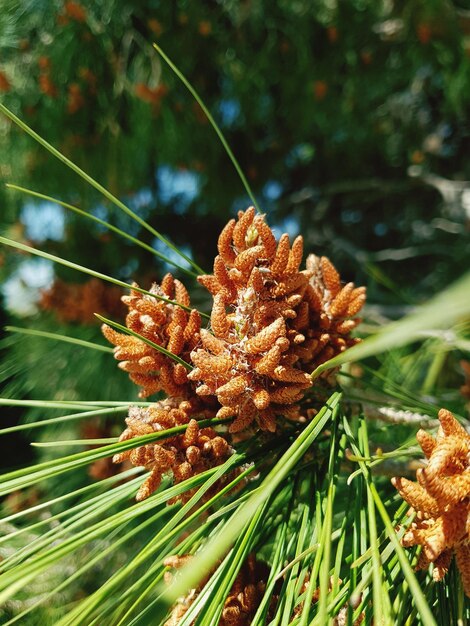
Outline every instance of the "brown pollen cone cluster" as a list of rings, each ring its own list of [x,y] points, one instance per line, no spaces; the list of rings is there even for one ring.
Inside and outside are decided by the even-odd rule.
[[[265,591],[269,570],[265,564],[256,560],[254,555],[250,554],[238,573],[225,602],[219,622],[219,626],[247,626],[253,618]],[[200,588],[191,593],[178,604],[174,608],[170,617],[164,626],[177,626],[183,616],[196,598]],[[189,555],[167,557],[163,563],[167,566],[179,569],[188,563],[193,558]],[[171,582],[172,574],[166,577],[167,582]],[[202,586],[207,581],[203,581]]]
[[[411,512],[416,512],[416,517],[402,539],[402,544],[406,547],[418,545],[423,546],[417,569],[424,569],[433,563],[433,577],[435,581],[440,581],[448,571],[453,554],[460,572],[465,593],[470,597],[470,435],[457,421],[449,411],[442,408],[439,412],[440,429],[436,438],[421,429],[417,434],[417,439],[428,461],[426,467],[417,471],[417,483],[403,478],[393,478],[392,482],[406,502],[412,507]]]
[[[42,309],[53,312],[61,322],[77,322],[81,324],[92,324],[96,322],[95,312],[102,312],[112,316],[123,317],[125,309],[121,301],[121,291],[119,287],[110,286],[95,278],[81,284],[69,284],[57,279],[50,288],[42,292],[40,304]]]
[[[195,391],[200,395],[215,395],[222,406],[217,417],[234,417],[229,432],[239,432],[257,420],[261,429],[274,432],[276,428],[276,413],[290,414],[311,383],[309,376],[295,365],[298,360],[292,349],[304,339],[290,322],[297,317],[297,311],[308,284],[308,273],[299,271],[303,250],[302,238],[298,237],[291,247],[287,234],[277,243],[263,216],[255,216],[254,208],[250,208],[245,213],[239,212],[238,221],[231,220],[223,230],[218,241],[219,254],[214,260],[214,275],[200,277],[200,281],[212,294],[214,298],[211,316],[211,332],[201,332],[202,347],[192,352],[191,357],[195,367],[188,378],[199,383]]]
[[[358,598],[354,603],[350,602],[345,604],[331,622],[332,626],[346,626],[348,623],[348,612],[355,609],[360,604],[361,598]],[[304,608],[304,602],[300,602],[294,609],[294,618],[297,618],[301,616]],[[312,594],[311,604],[314,605],[320,600],[320,587],[317,587]],[[310,584],[310,578],[308,574],[300,589],[300,595],[306,592]],[[359,626],[363,623],[365,615],[362,611],[357,619],[352,622],[352,626]],[[333,577],[330,577],[329,592],[332,590],[334,582]],[[341,586],[342,580],[338,578],[338,585]]]
[[[311,275],[304,299],[298,327],[307,339],[297,350],[303,369],[310,372],[314,370],[319,365],[354,345],[361,340],[349,336],[351,332],[361,322],[361,318],[354,318],[364,305],[366,298],[366,287],[357,287],[351,282],[343,286],[339,274],[331,262],[327,257],[318,257],[312,254],[307,257],[306,266]]]
[[[277,414],[295,420],[299,415],[298,403],[311,385],[310,373],[316,365],[355,342],[346,338],[358,321],[345,319],[358,312],[365,299],[365,292],[350,284],[341,289],[338,273],[327,259],[321,259],[319,272],[314,262],[302,271],[303,239],[299,235],[291,245],[287,234],[282,235],[278,243],[263,217],[252,208],[238,214],[238,220],[231,220],[222,231],[218,243],[219,255],[215,258],[213,275],[202,276],[198,279],[213,295],[211,322],[212,333],[201,330],[201,346],[190,354],[195,368],[187,377],[198,384],[195,392],[201,396],[215,395],[222,406],[217,417],[234,417],[229,430],[233,433],[243,430],[256,421],[262,430],[275,431]]]
[[[126,325],[129,329],[178,356],[187,362],[191,351],[198,344],[201,321],[200,314],[194,309],[189,312],[181,307],[131,289],[130,295],[121,298],[129,310],[126,319]],[[163,390],[168,396],[187,397],[191,394],[185,366],[160,352],[140,339],[119,332],[104,324],[101,329],[106,338],[115,345],[115,358],[122,362],[118,366],[128,372],[131,380],[142,388],[138,396],[144,398]],[[150,288],[150,293],[172,300],[186,307],[190,306],[190,298],[184,285],[170,274],[166,274],[160,285],[155,284]]]
[[[144,435],[167,430],[176,426],[188,425],[183,433],[158,441],[142,445],[114,456],[112,461],[118,464],[128,459],[133,466],[143,466],[151,472],[141,486],[135,498],[139,501],[146,499],[158,488],[164,474],[171,473],[176,484],[224,462],[230,455],[232,451],[227,441],[211,428],[200,428],[197,420],[210,416],[189,401],[175,398],[167,398],[147,408],[131,407],[126,421],[127,427],[121,435],[119,441],[125,441]],[[187,502],[194,493],[191,489],[180,495],[177,499]]]
[[[139,492],[138,499],[146,498],[156,489],[164,473],[172,473],[177,482],[222,462],[230,452],[229,443],[210,429],[200,429],[196,421],[202,417],[230,420],[229,433],[237,433],[248,428],[276,432],[278,417],[296,421],[310,417],[309,408],[298,405],[312,384],[310,374],[316,366],[357,342],[348,336],[360,320],[352,319],[365,302],[365,290],[349,283],[343,287],[334,266],[326,258],[308,257],[306,269],[301,269],[304,241],[300,235],[291,243],[286,233],[277,240],[263,217],[251,207],[228,222],[220,234],[213,274],[201,276],[197,279],[213,296],[209,330],[201,328],[201,316],[196,310],[190,310],[190,299],[186,288],[169,273],[145,295],[134,289],[122,299],[128,308],[126,326],[143,339],[123,334],[104,324],[103,333],[115,347],[115,357],[121,361],[119,365],[142,390],[139,395],[144,398],[160,391],[166,392],[168,398],[149,409],[131,409],[121,441],[181,424],[188,424],[187,434],[169,439],[158,445],[145,445],[115,457],[115,463],[128,458],[133,465],[146,467],[152,471]],[[146,343],[145,338],[188,363],[188,367]]]
[[[257,560],[255,554],[251,553],[243,564],[226,599],[218,625],[223,626],[249,626],[263,598],[269,577],[269,567],[264,563]],[[178,626],[181,620],[196,599],[201,590],[208,581],[213,572],[199,583],[198,587],[192,590],[175,605],[169,618],[165,623],[165,626]],[[273,619],[278,602],[283,581],[278,581],[270,597],[266,619],[268,623]],[[193,558],[193,555],[169,556],[164,561],[164,565],[170,568],[178,570],[189,564]],[[332,621],[333,626],[346,626],[348,622],[348,604],[345,604]],[[290,623],[295,621],[301,616],[304,604],[300,602],[293,611]],[[318,602],[320,597],[320,588],[316,588],[313,593],[311,601],[312,606]],[[363,622],[365,615],[362,613],[352,622],[353,626],[360,626]],[[299,595],[304,594],[309,586],[308,576],[299,590]],[[168,570],[165,574],[165,581],[170,584],[173,580],[174,574]],[[357,604],[351,607],[353,611],[360,602],[359,598]],[[330,580],[330,592],[334,581]],[[337,583],[342,584],[341,578]]]

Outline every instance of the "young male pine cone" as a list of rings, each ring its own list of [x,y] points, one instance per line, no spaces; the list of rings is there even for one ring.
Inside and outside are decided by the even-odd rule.
[[[266,581],[270,570],[264,563],[257,560],[254,554],[250,554],[238,573],[224,603],[218,626],[248,626],[254,616],[263,596],[266,586]],[[174,607],[169,619],[165,622],[165,626],[178,626],[182,618],[196,598],[206,581],[201,582],[198,588],[193,590]],[[165,559],[164,564],[169,567],[179,569],[189,563],[193,557],[189,555],[171,556]],[[168,571],[165,579],[168,583],[173,579],[173,575]]]
[[[200,277],[200,281],[212,294],[214,298],[211,316],[211,332],[201,331],[201,347],[191,352],[191,359],[196,367],[187,377],[197,383],[196,391],[200,396],[215,395],[222,406],[217,417],[234,417],[229,432],[237,432],[246,428],[256,421],[262,430],[276,431],[276,414],[287,414],[290,407],[300,400],[311,383],[309,375],[298,368],[294,347],[303,342],[304,338],[292,325],[308,284],[309,271],[299,271],[303,249],[302,237],[298,237],[291,247],[287,234],[277,243],[263,216],[256,216],[253,206],[245,212],[239,212],[238,221],[231,220],[223,230],[218,241],[219,254],[214,260],[214,275]]]
[[[228,222],[220,234],[213,274],[197,278],[213,295],[210,330],[200,329],[200,316],[194,309],[188,314],[189,296],[184,286],[169,274],[150,290],[154,295],[177,301],[182,307],[134,291],[122,299],[130,310],[125,321],[129,329],[178,356],[194,367],[189,375],[185,367],[136,337],[121,334],[105,325],[102,332],[115,346],[115,356],[133,381],[142,387],[141,398],[163,390],[168,396],[191,399],[194,394],[219,403],[218,418],[231,418],[230,433],[236,433],[256,424],[261,430],[276,431],[278,417],[297,420],[301,417],[298,403],[312,383],[310,375],[316,366],[358,341],[348,336],[360,321],[354,318],[365,302],[365,288],[355,288],[351,282],[342,287],[338,273],[326,257],[318,258],[312,255],[307,259],[307,268],[301,271],[303,240],[300,235],[291,244],[286,233],[277,242],[264,217],[251,207]]]
[[[121,297],[129,310],[126,319],[126,325],[129,329],[187,361],[191,350],[198,344],[201,321],[200,314],[194,309],[189,312],[180,306],[131,290],[130,295]],[[187,397],[192,394],[187,377],[187,370],[183,364],[178,363],[143,341],[133,336],[120,333],[106,325],[102,325],[102,331],[106,338],[116,346],[114,352],[120,368],[128,372],[131,380],[142,388],[138,396],[145,398],[162,390],[170,396]],[[188,308],[190,304],[189,294],[183,284],[168,273],[159,285],[154,283],[149,293],[172,300]]]
[[[356,344],[361,339],[350,337],[350,334],[362,320],[355,317],[364,305],[366,298],[366,287],[356,287],[352,282],[342,285],[340,277],[336,269],[327,257],[318,257],[312,254],[307,257],[306,266],[311,273],[309,284],[304,297],[301,314],[296,322],[298,329],[305,335],[306,341],[296,349],[304,370],[311,372],[319,365]]]
[[[203,411],[196,401],[191,401],[175,398],[167,398],[147,408],[131,407],[126,421],[127,427],[120,436],[119,441],[126,441],[144,435],[167,430],[176,426],[188,425],[184,432],[162,440],[142,445],[115,455],[112,462],[120,463],[128,459],[132,465],[145,467],[151,472],[141,485],[136,497],[138,501],[146,499],[158,488],[164,475],[170,473],[173,477],[175,484],[179,483],[206,470],[221,464],[231,455],[232,449],[224,438],[218,435],[212,428],[200,427],[197,420],[214,416]],[[189,490],[180,495],[178,499],[186,502],[193,494],[195,490]]]
[[[320,363],[356,342],[347,336],[360,320],[349,319],[359,311],[365,300],[365,290],[351,284],[341,287],[339,275],[325,256],[317,264],[313,255],[307,260],[307,269],[300,270],[303,253],[303,239],[299,235],[291,245],[287,234],[283,234],[278,243],[262,215],[256,215],[252,206],[226,225],[218,240],[219,255],[215,258],[213,275],[199,277],[199,281],[211,292],[214,298],[211,316],[212,333],[201,330],[201,347],[191,352],[191,360],[196,367],[187,377],[197,383],[196,392],[202,396],[215,395],[222,406],[217,417],[234,417],[229,432],[238,432],[257,422],[262,430],[276,431],[276,415],[297,419],[299,412],[298,403],[311,385],[310,372]]]
[[[417,439],[428,461],[426,467],[417,471],[417,483],[403,478],[395,478],[391,481],[405,501],[412,507],[411,511],[416,513],[415,519],[403,537],[402,544],[406,547],[417,545],[423,546],[417,569],[424,569],[433,563],[433,580],[440,581],[448,571],[453,554],[455,555],[457,566],[460,572],[465,593],[470,597],[470,435],[447,409],[440,409],[439,414],[440,428],[436,438],[421,429],[417,434]]]

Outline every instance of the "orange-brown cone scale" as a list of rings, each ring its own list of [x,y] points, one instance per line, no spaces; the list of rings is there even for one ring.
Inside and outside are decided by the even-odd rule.
[[[442,408],[439,412],[440,427],[436,439],[424,431],[418,431],[417,439],[428,461],[426,467],[417,471],[417,483],[403,478],[393,478],[392,482],[402,497],[411,507],[412,512],[416,512],[416,517],[402,539],[402,544],[406,547],[419,545],[423,548],[418,564],[418,569],[424,569],[433,563],[433,580],[440,581],[448,570],[451,559],[455,553],[457,566],[460,572],[465,593],[470,597],[470,436],[449,411]]]

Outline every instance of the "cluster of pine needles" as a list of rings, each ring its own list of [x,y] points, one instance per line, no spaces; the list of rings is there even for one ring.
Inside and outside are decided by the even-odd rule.
[[[254,205],[230,220],[220,235],[212,274],[207,274],[137,215],[1,105],[5,115],[187,262],[186,275],[205,289],[211,306],[209,315],[191,306],[190,289],[171,273],[145,290],[2,236],[3,244],[66,266],[113,285],[110,299],[116,307],[116,287],[124,289],[125,325],[101,316],[103,333],[115,349],[95,341],[38,330],[11,328],[24,339],[60,343],[64,355],[68,349],[116,360],[140,391],[138,401],[80,399],[40,400],[4,398],[1,403],[67,413],[0,430],[0,435],[40,427],[46,435],[59,425],[107,419],[114,427],[88,430],[99,436],[40,442],[41,449],[86,448],[64,456],[52,455],[33,465],[3,474],[0,495],[5,497],[0,542],[0,613],[3,625],[50,623],[59,626],[145,626],[152,624],[187,626],[414,624],[464,624],[470,617],[470,437],[463,417],[464,401],[457,389],[446,391],[455,415],[442,408],[438,382],[448,351],[467,344],[470,279],[462,279],[405,319],[374,329],[362,342],[355,333],[366,289],[343,282],[329,258],[303,254],[302,236],[291,243],[286,233],[276,240],[263,214]],[[65,320],[85,320],[88,308],[74,313],[74,290],[63,288],[71,305],[60,306]],[[51,486],[64,482],[91,466],[95,480],[82,480],[74,488],[55,491]],[[95,281],[87,292],[91,302],[106,302],[108,297]],[[61,299],[59,282],[46,302],[50,309]],[[55,201],[87,219],[99,219],[67,203]],[[173,260],[147,246],[148,251],[176,266]],[[34,197],[47,198],[40,193],[21,189]],[[120,237],[130,236],[112,227]]]

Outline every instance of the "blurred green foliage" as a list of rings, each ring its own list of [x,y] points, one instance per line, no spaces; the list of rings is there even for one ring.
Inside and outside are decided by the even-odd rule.
[[[330,256],[345,279],[368,285],[369,301],[389,306],[385,314],[394,316],[448,284],[469,265],[466,229],[470,191],[465,180],[470,178],[469,126],[470,106],[470,14],[463,5],[443,0],[340,0],[167,2],[155,0],[65,1],[5,0],[0,16],[0,87],[2,101],[39,133],[209,270],[219,229],[235,211],[250,203],[228,158],[199,106],[154,50],[155,40],[197,89],[223,131],[271,224],[291,233],[303,232],[306,251]],[[125,281],[136,279],[145,287],[168,271],[145,251],[72,214],[47,214],[44,203],[0,187],[2,227],[7,235]],[[97,196],[93,189],[2,117],[0,121],[0,178],[76,204],[151,245],[159,245],[145,230]],[[47,398],[64,388],[81,397],[91,397],[82,387],[99,380],[82,359],[83,383],[65,367],[58,376],[45,375],[42,366],[23,367],[28,360],[40,363],[48,344],[26,339],[8,352],[18,369],[12,381],[16,395]],[[28,278],[41,272],[38,264],[24,270],[27,256],[1,251],[0,276],[11,283],[8,305],[29,289]],[[40,322],[42,329],[100,340],[97,326],[65,326],[59,316],[49,315]],[[55,265],[55,275],[71,284],[88,280],[75,271]],[[124,378],[106,358],[102,376]],[[128,386],[113,386],[113,398],[128,397]],[[22,316],[35,309],[34,303],[22,307]],[[195,304],[204,306],[196,292]],[[1,378],[8,381],[8,367]]]
[[[192,2],[68,1],[6,0],[0,19],[1,79],[2,100],[33,128],[120,197],[136,202],[141,215],[181,246],[190,246],[195,259],[208,270],[217,234],[229,213],[249,203],[228,159],[198,106],[150,45],[156,40],[194,85],[220,125],[272,222],[289,222],[306,236],[307,248],[330,254],[341,269],[363,280],[372,271],[371,289],[382,271],[408,299],[416,296],[416,282],[432,274],[422,285],[425,295],[447,283],[449,274],[458,274],[466,253],[460,242],[466,215],[460,199],[466,187],[458,182],[469,178],[470,18],[465,8],[447,0],[329,0],[274,2],[263,0]],[[2,136],[8,148],[0,158],[1,177],[90,208],[99,202],[75,175],[2,120]],[[70,219],[66,239],[51,246],[73,260],[93,258],[94,267],[118,275],[148,273],[148,258],[111,240],[102,248],[103,233]],[[16,221],[21,198],[8,192],[9,222]],[[121,217],[107,215],[114,223],[131,228]],[[377,289],[377,298],[387,300],[387,292]]]

